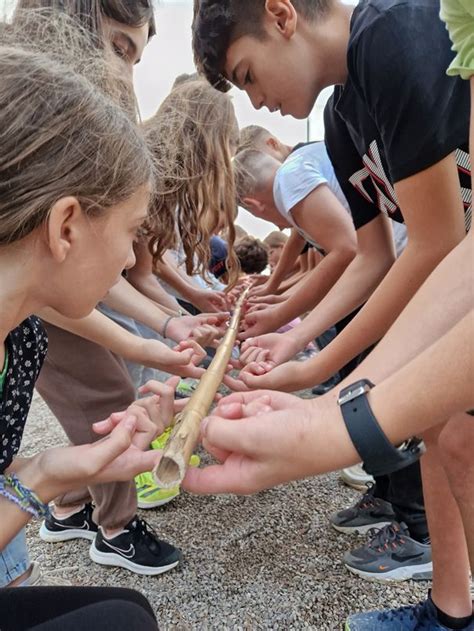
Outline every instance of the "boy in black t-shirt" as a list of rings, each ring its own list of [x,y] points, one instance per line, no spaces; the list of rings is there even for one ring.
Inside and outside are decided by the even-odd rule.
[[[344,149],[363,161],[363,166],[342,176],[363,196],[370,187],[378,205],[370,213],[382,212],[407,224],[408,246],[360,312],[346,328],[319,356],[304,364],[304,373],[311,373],[314,382],[322,381],[361,351],[380,339],[437,264],[460,242],[465,234],[465,211],[470,204],[468,151],[469,87],[459,79],[445,76],[452,55],[448,36],[438,16],[438,0],[363,0],[354,10],[336,0],[201,1],[197,6],[193,27],[195,58],[210,82],[220,89],[226,89],[229,81],[247,91],[253,105],[301,118],[308,116],[320,91],[331,84],[337,86],[326,116],[336,118],[333,142],[328,140],[328,148],[337,172],[345,171],[335,149],[340,138]],[[447,615],[435,629],[463,627],[472,607],[468,594],[469,569],[463,549],[462,526],[458,514],[444,510],[449,498],[454,497],[437,453],[436,438],[427,436],[431,446],[422,466],[435,568],[433,600]],[[298,385],[298,371],[283,366],[276,379],[272,372],[253,383],[258,387],[289,388]],[[370,222],[375,216],[360,216],[359,225]],[[466,462],[467,480],[474,473],[470,462]],[[394,622],[387,618],[386,629],[395,629]],[[451,543],[446,555],[446,535]],[[399,545],[396,534],[392,543]]]

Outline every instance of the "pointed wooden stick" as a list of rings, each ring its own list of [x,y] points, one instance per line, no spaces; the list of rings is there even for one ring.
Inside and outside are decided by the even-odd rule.
[[[214,358],[203,376],[185,408],[175,418],[173,431],[160,461],[153,471],[154,480],[160,488],[169,488],[180,484],[185,475],[189,460],[198,441],[201,421],[207,414],[211,406],[218,388],[225,374],[239,328],[242,307],[249,290],[248,287],[237,301],[228,329],[221,343],[217,349]]]

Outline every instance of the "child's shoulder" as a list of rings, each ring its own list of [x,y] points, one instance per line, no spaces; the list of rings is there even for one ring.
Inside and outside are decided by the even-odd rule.
[[[36,363],[42,363],[47,351],[47,335],[40,319],[36,316],[30,316],[23,321],[20,325],[10,332],[8,339],[9,349],[13,356],[18,356],[22,358],[34,359]]]

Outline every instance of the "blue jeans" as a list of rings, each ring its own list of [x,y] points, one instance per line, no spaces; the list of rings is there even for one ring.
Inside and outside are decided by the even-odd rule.
[[[26,534],[24,528],[16,536],[0,553],[0,588],[5,587],[15,580],[27,571],[31,564],[30,563],[26,541]]]

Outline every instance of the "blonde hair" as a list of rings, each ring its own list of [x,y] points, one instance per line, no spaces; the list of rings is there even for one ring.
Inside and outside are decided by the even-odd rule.
[[[288,239],[287,235],[280,231],[273,231],[265,237],[263,241],[264,245],[268,248],[284,247]]]
[[[70,67],[61,64],[40,53],[7,47],[0,47],[0,164],[0,246],[4,246],[24,238],[44,223],[54,202],[69,194],[77,198],[84,212],[92,216],[100,215],[107,209],[128,199],[141,187],[150,183],[153,177],[153,165],[146,145],[137,127],[122,110],[84,78],[73,72]]]
[[[269,184],[274,177],[274,174],[281,165],[277,160],[265,152],[253,149],[245,149],[236,155],[233,163],[236,186],[237,199],[241,202],[245,198],[256,194]]]
[[[205,276],[210,256],[209,242],[220,221],[220,213],[224,218],[224,229],[227,229],[229,250],[227,265],[231,285],[237,280],[239,267],[233,248],[235,237],[233,225],[236,213],[235,187],[229,145],[237,140],[238,130],[233,107],[229,97],[219,92],[201,80],[191,80],[178,85],[167,97],[154,117],[144,124],[146,139],[154,156],[157,172],[156,189],[152,205],[150,248],[155,260],[159,260],[166,249],[176,247],[178,236],[183,245],[187,274],[198,273]]]
[[[273,136],[268,130],[258,125],[250,125],[241,129],[240,133],[239,142],[237,153],[246,149],[254,149],[262,151],[265,151],[266,141]]]

